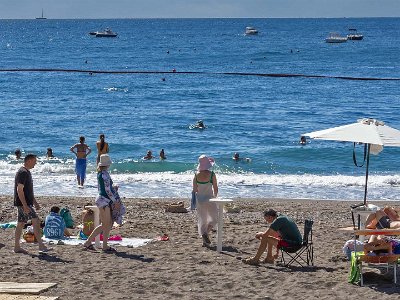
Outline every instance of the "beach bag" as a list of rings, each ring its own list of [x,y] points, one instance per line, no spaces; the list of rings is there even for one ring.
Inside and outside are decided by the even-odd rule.
[[[180,202],[174,203],[169,204],[165,206],[165,212],[178,213],[184,213],[188,212],[186,208],[185,209],[184,204],[181,200]]]
[[[62,208],[59,213],[61,217],[63,217],[64,220],[67,228],[74,228],[74,221],[71,214],[70,210],[67,208]]]

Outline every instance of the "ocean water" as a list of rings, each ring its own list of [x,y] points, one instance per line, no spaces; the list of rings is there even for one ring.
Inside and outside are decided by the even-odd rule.
[[[100,132],[104,133],[110,146],[112,178],[121,186],[121,195],[128,197],[168,197],[189,198],[198,155],[205,154],[215,157],[221,197],[272,197],[361,200],[364,192],[365,168],[355,168],[352,159],[353,144],[311,140],[305,147],[298,144],[301,133],[352,123],[361,118],[373,117],[399,129],[400,87],[398,80],[348,80],[333,78],[337,76],[360,78],[400,79],[400,18],[375,18],[357,19],[345,18],[340,19],[139,19],[103,20],[1,20],[0,45],[0,194],[9,195],[13,193],[14,174],[22,162],[14,160],[13,152],[16,148],[39,155],[39,164],[32,170],[36,195],[62,195],[95,196],[97,192],[96,182],[95,153],[90,155],[85,189],[77,189],[74,172],[74,158],[69,149],[82,134],[93,151]],[[377,156],[371,156],[368,199],[400,199],[400,149],[387,147]],[[332,31],[346,35],[348,28],[357,28],[364,36],[364,40],[337,44],[326,44],[323,39]],[[167,160],[145,161],[141,159],[149,148],[157,156],[161,148],[165,149]],[[119,33],[117,38],[97,38],[88,34],[107,27]],[[251,76],[251,74],[297,74],[329,76],[325,78]],[[244,36],[245,26],[255,26],[259,31],[259,36]],[[201,131],[189,127],[200,118],[208,127]],[[25,69],[79,70],[88,72],[67,72],[29,71]],[[47,146],[52,148],[57,158],[48,160],[44,157]],[[231,159],[234,152],[252,160],[235,162]],[[137,73],[87,73],[90,71],[144,71]],[[358,158],[362,158],[361,148],[357,147]]]

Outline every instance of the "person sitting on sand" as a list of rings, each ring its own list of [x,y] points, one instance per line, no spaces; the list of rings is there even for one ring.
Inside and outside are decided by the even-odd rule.
[[[93,205],[89,203],[84,207],[84,209],[81,216],[82,220],[83,227],[80,231],[79,233],[79,237],[84,240],[86,240],[94,230],[94,211],[91,209],[86,207]]]
[[[143,157],[143,160],[150,160],[154,158],[152,155],[152,151],[150,150],[148,150],[146,156]]]
[[[264,261],[266,263],[274,263],[274,259],[278,258],[278,249],[281,247],[300,247],[302,242],[302,237],[298,228],[294,221],[285,215],[278,216],[277,212],[272,209],[264,210],[264,220],[271,225],[265,232],[258,232],[255,237],[261,241],[257,252],[255,256],[246,259],[242,262],[252,265],[256,265],[260,263],[260,259],[263,253],[267,250],[267,255]],[[273,256],[272,251],[273,247],[277,247],[277,253]]]
[[[44,235],[46,238],[61,240],[59,239],[64,239],[64,236],[69,236],[73,235],[67,230],[65,222],[63,218],[63,217],[59,215],[60,209],[59,207],[55,206],[53,206],[50,211],[50,213],[46,218],[45,220]]]

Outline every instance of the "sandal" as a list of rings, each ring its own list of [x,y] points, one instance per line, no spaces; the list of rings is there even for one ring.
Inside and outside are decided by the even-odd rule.
[[[118,251],[116,249],[112,247],[108,247],[107,249],[103,250],[101,250],[105,253],[115,253]]]
[[[259,265],[260,263],[260,261],[255,259],[254,257],[250,257],[250,258],[245,259],[244,258],[243,263],[250,265]]]
[[[94,248],[93,244],[88,245],[90,246],[85,246],[84,244],[83,248],[84,246],[83,250],[86,251],[96,251],[95,246]]]

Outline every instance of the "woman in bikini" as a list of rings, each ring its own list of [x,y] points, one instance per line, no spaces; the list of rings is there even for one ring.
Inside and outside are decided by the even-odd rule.
[[[109,153],[109,146],[107,142],[105,142],[105,136],[104,134],[100,134],[99,139],[96,143],[98,153],[97,155],[97,159],[96,163],[98,164],[100,159],[100,155]]]
[[[90,147],[86,144],[85,143],[85,138],[86,137],[82,136],[80,138],[80,142],[74,145],[70,148],[70,151],[74,153],[76,157],[76,165],[75,170],[77,177],[78,186],[83,187],[84,182],[86,174],[87,158],[87,157],[91,152],[91,151]]]
[[[218,222],[218,211],[216,203],[208,201],[212,198],[218,197],[218,188],[217,179],[215,173],[210,170],[214,163],[214,159],[205,155],[201,155],[199,158],[198,173],[195,174],[193,181],[193,191],[196,195],[196,203],[198,215],[198,234],[202,237],[204,246],[209,246],[211,242],[210,243],[209,233]]]

